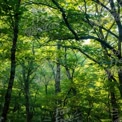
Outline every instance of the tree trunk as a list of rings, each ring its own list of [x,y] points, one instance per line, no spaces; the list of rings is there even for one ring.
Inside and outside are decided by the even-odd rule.
[[[20,0],[18,0],[18,4],[16,6],[17,8],[15,12],[14,19],[13,35],[13,38],[11,52],[11,67],[9,80],[7,90],[5,96],[5,100],[2,112],[2,118],[1,122],[6,122],[7,118],[7,116],[8,112],[11,99],[13,85],[15,76],[16,61],[16,55],[15,57],[16,49],[17,42],[18,36],[18,32],[19,18],[19,13],[18,15],[20,4]]]
[[[120,17],[121,18],[119,13],[117,20],[116,18],[115,21],[116,19],[116,23],[118,27],[119,36],[118,43],[118,51],[117,56],[119,60],[117,63],[119,63],[120,67],[119,72],[118,70],[119,82],[119,89],[121,97],[122,99],[122,66],[121,68],[122,64],[122,25],[121,21]]]
[[[119,115],[118,108],[115,96],[114,92],[111,92],[111,98],[112,112],[112,122],[119,122]]]
[[[120,70],[118,71],[119,83],[119,89],[121,97],[122,99],[122,70]]]
[[[110,86],[110,96],[111,96],[110,100],[112,108],[112,114],[111,118],[112,116],[112,121],[114,122],[118,122],[119,120],[119,115],[117,103],[115,95],[115,91],[114,88],[115,90],[114,86]],[[108,80],[111,84],[113,81],[114,76],[112,75],[111,70],[109,71],[110,70],[105,68],[105,70],[108,76]],[[108,53],[106,49],[102,44],[101,46],[102,46],[104,50],[103,54],[104,52],[104,56],[107,60],[109,58]],[[99,29],[100,33],[99,38],[103,39],[102,38],[104,39],[104,35],[100,27]],[[121,52],[117,53],[116,57],[117,56],[120,57]],[[120,49],[120,46],[122,45],[119,45],[118,49]]]
[[[118,49],[118,54],[119,62],[117,62],[121,64],[119,65],[122,65],[122,59],[121,54],[121,50],[122,36],[122,26],[120,25],[118,26],[119,30],[119,36]],[[122,67],[120,67],[119,72],[118,70],[119,83],[119,89],[121,97],[122,99]]]
[[[57,60],[56,68],[55,81],[55,94],[61,93],[59,92],[61,91],[60,84],[60,77],[61,79],[60,75],[61,71],[60,64],[60,53],[59,55],[60,51],[60,44],[61,43],[57,42],[57,57],[56,62]],[[55,122],[57,122],[61,120],[61,116],[58,112],[57,114],[57,110],[60,108],[56,107],[55,114]],[[56,100],[56,105],[59,106],[60,106],[61,102],[60,100]]]
[[[27,80],[29,79],[25,80],[25,96],[26,104],[25,102],[26,110],[26,118],[27,122],[31,122],[32,116],[30,111],[30,107],[29,94],[29,80]]]
[[[112,116],[112,121],[115,122],[119,122],[119,114],[117,102],[115,95],[115,91],[114,88],[115,90],[114,86],[110,86],[110,100],[112,109],[112,113],[111,111],[112,115],[111,118]],[[108,80],[109,80],[111,84],[112,82],[112,76],[110,71],[107,71],[108,76]]]
[[[28,64],[27,68],[23,62],[22,68],[23,68],[22,74],[23,72],[24,89],[24,94],[25,92],[24,96],[25,94],[25,100],[26,114],[26,120],[27,122],[31,122],[32,120],[33,115],[30,109],[30,92],[29,94],[30,86],[30,80],[31,82],[30,75],[32,74],[32,70],[31,65],[32,67],[31,63],[28,62]]]
[[[56,71],[56,75],[55,79],[56,77],[55,82],[55,92],[56,94],[60,92],[61,91],[60,86],[60,53],[59,55],[60,51],[59,53],[60,49],[60,45],[58,41],[57,46],[57,53],[58,51],[57,58],[57,64]]]

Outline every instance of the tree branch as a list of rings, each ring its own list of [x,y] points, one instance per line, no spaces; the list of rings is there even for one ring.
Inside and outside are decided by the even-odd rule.
[[[83,51],[82,49],[78,47],[73,45],[71,46],[65,45],[61,45],[62,47],[67,48],[74,49],[79,51],[83,54],[88,58],[96,63],[100,65],[100,63],[96,60]]]
[[[117,35],[114,33],[109,29],[107,29],[104,27],[95,23],[95,22],[88,20],[90,21],[83,19],[84,22],[88,22],[87,23],[92,25],[93,26],[97,26],[101,28],[109,33],[114,36],[118,39],[119,38],[118,35]],[[113,22],[112,26],[114,24]]]
[[[108,7],[98,0],[91,0],[93,1],[100,5],[111,13],[111,11]]]
[[[62,14],[63,19],[66,25],[71,32],[74,36],[77,41],[79,39],[77,34],[70,25],[67,19],[66,13],[65,12],[63,8],[61,7],[60,6],[57,1],[53,0],[52,1],[60,11]]]

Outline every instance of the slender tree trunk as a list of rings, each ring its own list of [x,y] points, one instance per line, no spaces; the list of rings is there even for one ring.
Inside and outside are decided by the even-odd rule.
[[[17,8],[16,12],[15,10],[14,21],[13,36],[12,46],[11,51],[11,65],[10,76],[9,78],[7,90],[5,96],[5,100],[2,112],[2,118],[1,122],[6,122],[7,118],[7,116],[8,112],[11,99],[12,91],[12,89],[14,81],[15,75],[16,61],[16,55],[15,57],[17,42],[18,36],[18,32],[19,18],[19,13],[18,15],[20,4],[20,0],[18,0],[18,5],[16,6]]]
[[[119,122],[119,113],[117,104],[115,94],[114,92],[111,92],[111,98],[112,112],[112,122]]]
[[[57,42],[57,57],[56,62],[57,60],[56,68],[55,81],[55,94],[61,93],[59,92],[61,91],[60,84],[60,80],[61,76],[60,75],[61,71],[60,64],[60,53],[59,55],[60,51],[60,44],[61,43]],[[59,111],[59,110],[58,106],[55,111],[55,122],[61,121],[61,117],[62,118]],[[60,106],[61,102],[60,100],[56,100],[56,105],[59,106]],[[57,112],[57,110],[58,110],[58,111]]]
[[[122,26],[121,17],[121,13],[116,13],[116,11],[112,11],[115,13],[113,14],[117,16],[113,17],[115,18],[116,23],[118,27],[118,30],[119,34],[118,32],[119,37],[118,42],[118,51],[117,56],[119,60],[117,63],[119,63],[120,67],[119,72],[118,70],[119,82],[119,89],[121,97],[122,99]],[[111,8],[114,6],[115,6],[115,4],[113,0],[110,0]],[[120,1],[118,1],[118,4],[120,4]],[[120,10],[119,6],[118,9],[119,10]]]
[[[122,64],[122,59],[121,52],[122,46],[121,48],[122,38],[122,25],[120,23],[118,26],[119,30],[119,34],[118,47],[118,54],[119,62],[117,62]],[[119,88],[121,97],[122,99],[122,68],[121,66],[118,72],[119,82]]]
[[[114,86],[110,86],[110,99],[112,110],[111,114],[112,112],[111,118],[112,116],[112,122],[119,122],[119,113],[117,101],[115,96],[115,92],[114,88],[115,90]],[[107,70],[108,79],[110,82],[110,83],[114,82],[112,80],[112,76],[111,72]]]
[[[30,106],[29,95],[29,80],[27,80],[29,79],[25,80],[25,96],[26,104],[25,102],[26,110],[26,118],[27,122],[31,122],[31,118],[32,118],[30,110]]]
[[[118,72],[119,80],[119,89],[121,97],[122,99],[122,70],[121,68]]]
[[[56,77],[55,82],[55,92],[56,94],[60,92],[61,91],[60,86],[60,69],[61,71],[60,66],[60,55],[59,57],[60,53],[59,55],[60,51],[59,53],[60,49],[60,45],[58,41],[57,46],[57,53],[58,51],[57,58],[57,62],[56,71],[56,75],[55,79]]]
[[[68,62],[67,64],[67,48],[65,48],[65,53],[64,57],[65,63],[65,68],[67,76],[71,83],[72,85],[74,83],[73,78],[74,73],[75,69],[72,68],[72,69],[67,66]],[[75,92],[77,92],[75,88],[73,86],[71,89],[74,95],[74,97],[77,93]]]
[[[30,90],[30,76],[32,72],[31,66],[32,65],[28,63],[28,69],[24,64],[22,65],[23,71],[22,70],[23,75],[24,87],[24,91],[25,95],[24,93],[25,97],[25,101],[26,113],[26,122],[31,122],[32,120],[33,115],[30,109],[30,92],[29,94]]]

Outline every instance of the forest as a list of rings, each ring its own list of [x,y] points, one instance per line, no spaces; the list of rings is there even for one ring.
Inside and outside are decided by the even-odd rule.
[[[0,0],[0,122],[122,122],[122,0]]]

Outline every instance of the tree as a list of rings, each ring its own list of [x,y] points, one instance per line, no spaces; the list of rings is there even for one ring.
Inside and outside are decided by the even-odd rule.
[[[103,1],[97,0],[85,1],[57,0],[45,1],[41,0],[39,1],[35,0],[29,1],[11,1],[1,1],[1,5],[0,12],[1,18],[0,22],[1,26],[0,45],[0,57],[1,55],[0,64],[0,86],[2,86],[0,90],[0,104],[2,112],[2,121],[30,121],[50,121],[50,122],[59,120],[64,121],[84,121],[88,122],[95,121],[95,122],[102,121],[119,121],[121,118],[121,98],[122,94],[121,85],[121,42],[122,38],[121,13],[121,0],[116,1],[112,0]]]
[[[83,2],[84,4],[83,8],[79,6],[81,12],[82,12],[81,14],[78,10],[72,9],[70,7],[67,9],[65,8],[65,4],[64,6],[60,3],[54,0],[51,1],[56,5],[57,9],[61,12],[63,20],[64,20],[65,24],[74,37],[74,39],[78,40],[83,39],[93,39],[99,42],[110,59],[110,60],[114,60],[111,57],[112,54],[109,55],[108,50],[112,51],[116,59],[117,57],[119,61],[121,58],[121,32],[122,28],[120,15],[121,13],[121,9],[120,11],[121,6],[120,3],[115,1],[111,0],[107,2],[101,2],[98,0],[94,0],[90,2],[94,4],[91,6],[95,9],[93,9],[94,13],[92,14],[90,14],[90,12],[88,8],[89,4],[88,2],[84,0]],[[74,14],[75,13],[78,18],[80,14],[82,20],[81,21],[89,25],[88,27],[90,28],[90,26],[94,28],[90,30],[93,30],[93,32],[92,36],[86,33],[86,36],[80,36],[79,38],[79,34],[83,35],[81,34],[83,33],[78,33],[78,27],[77,32],[74,25],[75,21],[74,23],[71,18],[73,18],[70,16]],[[105,15],[104,12],[108,12],[109,17],[111,18],[116,22],[112,24],[109,29],[106,27],[105,26],[106,22],[105,24],[98,24],[95,22],[99,19],[103,20],[102,19],[103,15]],[[118,41],[117,46],[118,46],[118,50],[116,47],[111,46],[111,45],[107,40],[108,34],[110,34],[115,37]],[[119,82],[119,86],[120,96],[121,94],[121,66],[118,71]],[[116,27],[118,30],[118,35],[117,37],[116,32],[114,33],[110,30],[114,28],[112,27]],[[116,104],[116,100],[114,100],[115,98],[115,93],[111,92],[113,93],[110,95],[114,96],[114,97],[111,98],[112,100],[112,101],[112,105],[114,101]],[[112,74],[112,78],[110,75],[110,79],[115,82],[116,81]],[[118,120],[118,118],[113,117],[113,121]],[[106,35],[106,38],[104,38],[104,36],[101,37],[100,33],[101,34]],[[98,11],[102,10],[103,11],[102,14]],[[104,31],[106,31],[106,33],[101,33]],[[96,61],[94,60],[95,62],[99,63],[96,59]],[[110,8],[106,6],[109,5],[110,5]],[[86,29],[87,32],[90,29]],[[96,16],[96,18],[92,17],[95,16]],[[69,3],[67,2],[67,4],[71,4]],[[72,5],[74,4],[72,1]],[[70,39],[72,38],[68,38],[66,39]],[[117,110],[117,106],[115,105],[116,107]],[[75,4],[78,5],[78,3]],[[103,22],[105,22],[104,21],[100,21]],[[97,35],[97,37],[94,36]],[[115,113],[114,110],[113,113]],[[107,32],[107,36],[106,34]],[[87,57],[89,57],[88,55]],[[116,116],[118,116],[117,114]],[[119,53],[116,53],[117,52]]]
[[[5,9],[7,10],[3,12],[6,12],[6,16],[8,13],[8,15],[11,19],[10,21],[12,22],[11,27],[12,25],[13,37],[11,51],[11,67],[9,81],[8,86],[5,97],[5,101],[2,113],[2,122],[5,122],[7,118],[7,115],[9,108],[11,97],[12,89],[14,81],[15,74],[16,62],[16,55],[15,57],[17,42],[18,37],[18,33],[19,29],[18,31],[20,16],[20,7],[21,1],[19,0],[15,2],[13,0],[12,4],[11,2],[1,2],[4,4],[1,6],[4,10]],[[11,13],[12,11],[13,12],[12,14],[14,15],[11,15]],[[13,9],[13,10],[10,9],[14,8]]]

